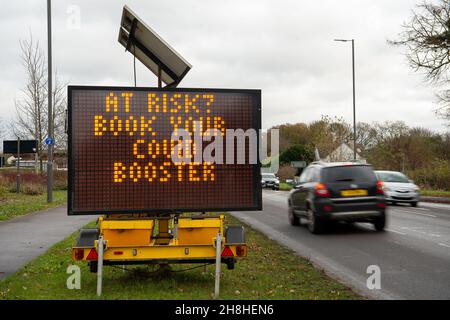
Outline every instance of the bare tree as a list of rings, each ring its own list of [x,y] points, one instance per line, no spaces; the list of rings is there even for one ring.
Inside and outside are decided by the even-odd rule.
[[[15,120],[11,125],[11,130],[14,135],[23,138],[32,138],[38,141],[37,157],[40,161],[40,172],[43,168],[42,163],[42,155],[45,150],[45,146],[44,141],[48,133],[47,74],[46,63],[43,52],[39,45],[39,42],[34,42],[31,33],[29,39],[20,41],[21,53],[21,60],[26,72],[26,84],[22,91],[23,95],[21,99],[15,100],[16,116]],[[55,74],[55,86],[52,93],[53,97],[53,118],[55,130],[55,143],[57,148],[65,148],[67,139],[64,132],[65,114],[65,108],[66,102],[64,92],[65,84],[61,83]]]
[[[368,123],[363,122],[359,122],[357,123],[356,132],[356,141],[357,149],[361,150],[362,154],[364,154],[373,147],[377,133],[377,132],[374,126]]]
[[[3,120],[4,119],[0,118],[0,139],[4,137],[5,133],[5,129],[4,127]]]
[[[442,118],[450,121],[450,89],[446,90],[443,90],[435,95],[437,95],[437,101],[439,105],[439,106],[436,110],[436,114]]]
[[[19,100],[15,100],[16,118],[11,127],[13,134],[18,137],[25,138],[32,137],[38,141],[37,158],[40,159],[43,151],[43,141],[47,130],[46,85],[47,87],[45,60],[43,57],[43,53],[38,44],[34,42],[31,33],[29,40],[20,40],[21,56],[21,61],[26,73],[26,84],[24,90],[22,88],[23,98]],[[42,171],[42,161],[40,161],[40,171]]]
[[[67,104],[66,95],[66,91],[67,83],[62,83],[58,77],[57,72],[55,72],[54,83],[54,87],[52,95],[53,107],[53,117],[54,129],[55,149],[57,150],[61,150],[65,151],[67,148],[66,120],[66,108]]]
[[[450,54],[450,0],[440,0],[435,3],[425,2],[417,6],[417,10],[413,10],[412,18],[407,22],[403,24],[403,32],[400,33],[398,41],[387,41],[391,44],[405,46],[407,50],[406,56],[411,67],[416,71],[424,72],[426,81],[438,86],[448,86],[449,82]],[[438,114],[448,120],[450,120],[450,90],[446,89],[438,93],[438,101],[441,106],[437,110]]]

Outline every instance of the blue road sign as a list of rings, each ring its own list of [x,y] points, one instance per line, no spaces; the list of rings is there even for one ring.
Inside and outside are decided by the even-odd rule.
[[[54,143],[54,142],[53,138],[49,137],[48,136],[45,140],[45,144],[48,145],[53,145]]]

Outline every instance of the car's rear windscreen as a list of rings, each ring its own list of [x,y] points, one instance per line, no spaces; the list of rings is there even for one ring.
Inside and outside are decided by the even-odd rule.
[[[340,166],[324,168],[321,174],[321,182],[347,182],[375,182],[376,178],[375,174],[371,166],[353,165],[346,166]]]

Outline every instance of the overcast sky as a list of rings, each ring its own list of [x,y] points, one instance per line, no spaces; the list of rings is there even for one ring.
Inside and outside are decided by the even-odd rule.
[[[434,116],[433,89],[423,82],[422,76],[410,70],[400,48],[390,47],[385,40],[395,38],[401,30],[401,24],[411,16],[411,10],[420,0],[341,0],[304,1],[296,0],[141,0],[137,1],[95,0],[58,0],[53,2],[53,64],[61,78],[71,84],[133,86],[133,58],[117,41],[122,8],[126,4],[194,66],[181,83],[180,87],[249,88],[263,89],[263,128],[283,123],[309,122],[318,119],[323,115],[342,116],[349,122],[352,118],[351,43],[332,42],[334,38],[354,38],[356,42],[356,97],[358,121],[404,120],[408,125],[421,126],[440,131],[445,129],[444,122]],[[14,98],[20,98],[20,91],[24,86],[25,73],[20,61],[19,39],[26,39],[31,31],[46,53],[46,0],[22,0],[18,1],[3,1],[0,11],[0,38],[2,46],[0,53],[0,117],[7,121],[14,116]],[[157,78],[137,61],[137,86],[157,86]],[[76,24],[78,10],[80,25]]]

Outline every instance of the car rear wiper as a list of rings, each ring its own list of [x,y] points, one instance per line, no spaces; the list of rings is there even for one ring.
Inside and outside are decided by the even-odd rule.
[[[353,180],[355,179],[351,178],[347,178],[343,179],[339,179],[335,180],[337,182],[354,181]]]

